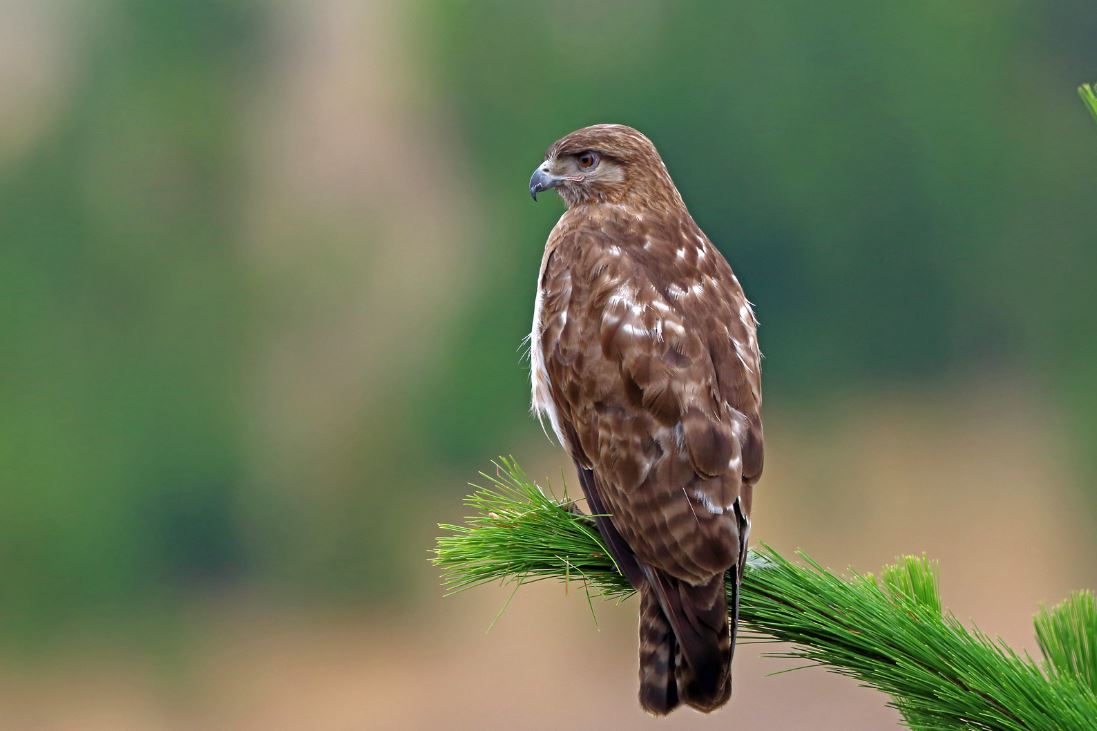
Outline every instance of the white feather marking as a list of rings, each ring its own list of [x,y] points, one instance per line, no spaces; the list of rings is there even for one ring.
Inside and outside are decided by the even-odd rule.
[[[544,424],[544,415],[548,417],[559,444],[566,445],[553,401],[549,392],[549,383],[541,345],[541,317],[543,305],[543,293],[540,283],[541,274],[539,272],[532,327],[529,338],[530,348],[531,392],[531,409],[537,417],[543,431],[548,439],[549,436]]]
[[[667,291],[670,296],[677,299],[682,297],[686,295],[686,290],[676,284],[669,284]]]
[[[732,341],[737,359],[738,359],[742,366],[750,373],[754,372],[748,362],[747,358],[749,354],[746,352],[746,348],[740,340],[732,338]]]
[[[746,371],[751,373],[753,372],[750,367],[746,362],[741,353],[736,349],[736,356],[740,363]]]
[[[630,308],[638,307],[636,300],[637,292],[634,288],[627,284],[621,284],[608,299],[609,305],[624,305]]]
[[[686,251],[685,247],[681,247],[676,250],[676,259],[684,259]]]
[[[694,490],[694,496],[710,514],[717,515],[722,515],[730,506],[726,508],[716,504],[701,490]]]
[[[690,289],[692,293],[699,296],[704,293],[704,286],[703,282],[698,282],[691,286]]]
[[[655,329],[651,329],[638,325],[634,325],[630,323],[623,324],[621,329],[628,334],[637,337],[656,337],[661,339],[661,334]]]
[[[613,256],[621,256],[621,249],[618,245],[613,245],[608,248],[609,253]]]
[[[700,526],[700,522],[699,518],[696,513],[693,503],[689,498],[689,496],[686,492],[685,487],[681,487],[682,491],[687,500],[687,504],[688,504],[699,526]]]
[[[753,327],[755,323],[753,312],[750,306],[749,302],[745,302],[739,309],[739,316],[741,320],[749,329]]]
[[[530,345],[531,335],[528,334],[522,338],[516,351],[520,353],[520,361],[529,361],[530,357]]]
[[[740,537],[741,545],[746,546],[749,540],[751,525],[750,517],[742,510],[741,498],[737,497],[733,504],[733,506],[736,512],[741,518],[745,526]]]

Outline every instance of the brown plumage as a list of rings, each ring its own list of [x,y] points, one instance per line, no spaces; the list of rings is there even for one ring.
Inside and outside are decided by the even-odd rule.
[[[651,141],[635,130],[621,125],[596,125],[573,132],[552,145],[530,180],[531,195],[554,187],[568,206],[548,238],[540,271],[531,340],[533,407],[544,418],[574,461],[591,512],[597,514],[600,531],[623,572],[640,593],[640,702],[649,713],[666,714],[682,703],[707,712],[725,704],[730,696],[735,615],[729,624],[724,576],[730,578],[736,610],[749,530],[752,492],[763,465],[760,362],[753,311],[728,263],[694,222]]]

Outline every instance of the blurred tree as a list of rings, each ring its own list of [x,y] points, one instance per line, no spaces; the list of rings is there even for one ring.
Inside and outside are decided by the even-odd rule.
[[[240,473],[238,392],[246,307],[233,244],[236,208],[233,77],[241,73],[246,57],[240,52],[255,17],[241,2],[128,0],[79,11],[85,24],[74,97],[34,151],[0,174],[0,241],[0,384],[4,406],[0,414],[0,462],[3,474],[0,520],[0,611],[6,628],[40,629],[99,610],[132,616],[150,604],[168,600],[194,581],[219,580],[237,569],[244,558],[234,526],[235,496]]]

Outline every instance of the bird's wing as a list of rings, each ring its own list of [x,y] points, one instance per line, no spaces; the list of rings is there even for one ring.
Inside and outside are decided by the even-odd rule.
[[[595,220],[576,220],[555,230],[540,282],[541,310],[539,344],[560,429],[575,462],[592,471],[595,490],[619,534],[642,563],[690,583],[699,583],[741,562],[746,535],[740,530],[749,508],[749,490],[761,471],[760,381],[753,315],[727,263],[689,219],[654,229],[623,215]]]

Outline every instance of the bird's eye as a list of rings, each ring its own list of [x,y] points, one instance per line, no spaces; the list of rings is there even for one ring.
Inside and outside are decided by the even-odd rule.
[[[593,151],[587,151],[578,155],[577,160],[579,167],[585,170],[593,167],[598,162],[598,154]]]

